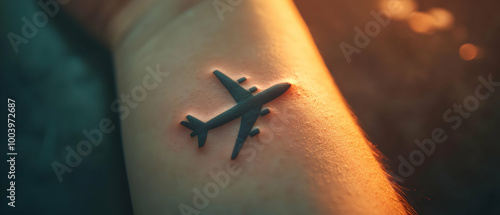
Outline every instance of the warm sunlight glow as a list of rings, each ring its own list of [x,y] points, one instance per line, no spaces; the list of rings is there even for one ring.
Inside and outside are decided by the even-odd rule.
[[[417,8],[417,3],[413,0],[380,0],[379,5],[382,10],[385,10],[387,15],[396,20],[403,20],[408,19],[411,15]]]
[[[466,43],[461,46],[459,50],[459,53],[462,59],[467,61],[472,60],[476,58],[478,53],[478,49],[475,45],[468,43]]]

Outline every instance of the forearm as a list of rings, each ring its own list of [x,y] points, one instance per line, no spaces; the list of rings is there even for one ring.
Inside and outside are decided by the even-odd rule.
[[[162,9],[167,10],[168,3],[158,2],[115,43],[114,52],[119,95],[132,95],[127,102],[124,99],[118,112],[123,119],[122,128],[127,168],[134,207],[136,214],[159,214],[178,210],[181,203],[205,213],[269,213],[331,214],[336,212],[349,213],[404,213],[404,208],[362,134],[357,126],[322,61],[297,11],[289,1],[269,1],[247,0],[224,14],[225,20],[221,22],[211,1],[202,2],[174,16],[170,13],[162,13]],[[219,69],[234,80],[244,76],[249,79],[241,85],[248,89],[253,85],[263,90],[279,82],[288,82],[293,85],[286,93],[265,105],[272,113],[258,119],[255,125],[262,133],[246,141],[236,160],[229,159],[241,124],[239,119],[208,131],[208,138],[204,147],[198,149],[196,137],[190,138],[190,130],[179,124],[189,114],[206,121],[237,104],[211,72]],[[211,182],[218,182],[210,175],[225,170],[229,164],[237,171],[227,171],[230,179],[228,186],[218,188],[218,194],[207,198],[210,202],[209,206],[193,204],[194,187],[204,193],[204,187]],[[155,71],[158,64],[161,74],[152,78],[150,67]]]

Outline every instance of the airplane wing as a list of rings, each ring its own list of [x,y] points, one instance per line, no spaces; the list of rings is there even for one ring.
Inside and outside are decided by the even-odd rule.
[[[237,102],[238,102],[244,99],[252,96],[252,94],[248,91],[242,87],[236,82],[231,79],[219,71],[217,70],[213,72],[219,80],[225,87],[229,92],[235,100]]]
[[[260,115],[260,111],[262,107],[258,107],[253,109],[242,115],[240,128],[233,152],[231,158],[231,159],[235,159],[240,151],[246,139],[249,135],[256,121]]]

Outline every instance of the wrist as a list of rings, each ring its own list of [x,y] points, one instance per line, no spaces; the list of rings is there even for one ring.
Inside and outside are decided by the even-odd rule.
[[[152,0],[133,0],[129,2],[118,12],[110,19],[109,26],[106,30],[106,41],[113,51],[118,49],[131,34],[139,34],[147,37],[153,35],[155,30],[165,27],[165,25],[173,21],[178,16],[195,5],[196,5],[205,1],[189,0],[161,1]]]
[[[126,3],[122,8],[109,19],[108,27],[105,29],[105,33],[103,39],[113,51],[126,34],[131,31],[132,26],[136,25],[136,24],[141,17],[143,17],[157,0],[145,0],[141,1],[130,1]]]

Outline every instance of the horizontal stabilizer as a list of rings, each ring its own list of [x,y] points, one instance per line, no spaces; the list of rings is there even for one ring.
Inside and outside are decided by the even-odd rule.
[[[206,141],[207,137],[208,130],[205,125],[205,123],[201,121],[190,115],[187,116],[188,121],[182,121],[181,124],[182,125],[192,130],[193,131],[190,135],[191,137],[198,136],[198,146],[199,148],[203,147]]]

